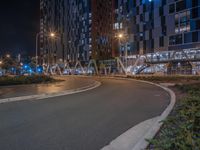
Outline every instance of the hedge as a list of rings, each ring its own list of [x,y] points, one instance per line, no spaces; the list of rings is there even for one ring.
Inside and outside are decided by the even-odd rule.
[[[0,86],[12,85],[27,84],[45,83],[52,82],[56,80],[50,77],[51,76],[39,75],[33,75],[31,76],[12,76],[14,77],[8,76],[0,77]]]

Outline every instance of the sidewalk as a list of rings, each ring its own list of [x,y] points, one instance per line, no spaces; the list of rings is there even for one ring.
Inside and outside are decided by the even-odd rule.
[[[93,79],[85,78],[84,79],[72,76],[69,76],[65,77],[58,77],[64,80],[66,81],[47,84],[39,84],[25,85],[7,86],[0,86],[0,100],[3,99],[18,97],[34,95],[48,94],[52,94],[66,91],[70,90],[70,91],[83,88],[96,83],[95,82]]]

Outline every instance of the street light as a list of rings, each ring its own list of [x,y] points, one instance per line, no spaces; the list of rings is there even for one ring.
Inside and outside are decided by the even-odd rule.
[[[123,38],[123,34],[120,34],[119,33],[118,38],[122,39],[120,38]]]
[[[55,38],[55,33],[51,32],[50,35],[50,37]]]
[[[38,39],[41,33],[42,32],[40,32],[36,34],[36,73],[37,73],[38,59]]]
[[[7,54],[6,57],[9,58],[10,58],[10,54]]]
[[[117,36],[118,40],[119,38],[119,43],[121,46],[121,41],[124,40],[125,42],[125,56],[126,70],[128,66],[128,59],[127,61],[128,57],[128,53],[127,46],[127,41],[125,41],[125,38],[128,36],[123,34],[124,33],[119,33]]]
[[[38,59],[38,40],[39,36],[43,33],[40,32],[36,34],[36,71],[37,73]],[[51,38],[55,38],[56,36],[56,34],[54,32],[50,32],[50,33],[46,35],[45,33],[44,36],[51,37]],[[48,54],[49,56],[49,51]]]

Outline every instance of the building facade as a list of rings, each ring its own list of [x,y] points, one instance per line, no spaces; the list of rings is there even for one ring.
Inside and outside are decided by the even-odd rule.
[[[56,63],[59,61],[63,62],[64,61],[76,62],[78,60],[84,61],[88,61],[93,58],[94,59],[109,59],[115,56],[113,45],[113,30],[114,12],[115,8],[114,4],[114,0],[72,0],[41,0],[41,19],[40,23],[41,27],[40,30],[41,35],[40,40],[40,46],[41,56],[44,63],[50,62],[52,63]],[[57,39],[52,39],[47,35],[51,32],[55,32]]]
[[[128,46],[128,50],[129,54],[142,54],[151,53],[170,50],[181,50],[183,49],[200,47],[200,0],[194,0],[190,1],[188,0],[117,0],[116,17],[114,28],[116,31],[123,32],[128,36],[127,40]]]
[[[53,64],[57,62],[59,59],[59,61],[63,61],[64,59],[64,48],[65,50],[64,41],[64,29],[65,31],[64,21],[63,19],[65,10],[63,6],[64,2],[64,0],[41,0],[40,3],[40,37],[39,35],[40,40],[39,45],[40,43],[40,57],[41,63],[46,64]],[[59,36],[52,38],[50,35],[50,33],[54,33],[55,34],[59,33]]]
[[[84,61],[90,60],[89,59],[91,55],[91,26],[92,22],[91,17],[92,17],[91,12],[91,0],[65,0],[65,14],[64,18],[65,22],[65,31],[64,31],[66,39],[66,45],[65,56],[66,54],[68,60],[73,61],[79,60]]]
[[[40,19],[40,54],[42,63],[49,64],[53,64],[68,61],[73,62],[78,60],[82,60],[84,61],[88,60],[91,55],[91,22],[92,24],[91,17],[91,4],[90,0],[72,0],[74,1],[68,0],[41,0],[40,3],[41,18]],[[49,36],[50,33],[55,33],[55,38]]]
[[[115,9],[114,0],[92,0],[92,49],[93,49],[92,53],[92,57],[99,60],[110,59],[115,56],[114,52],[113,41],[114,34],[113,33],[114,11]]]
[[[170,0],[168,3],[168,12],[169,14],[167,22],[168,21],[172,20],[172,24],[168,24],[169,46],[169,50],[179,49],[194,48],[200,47],[200,0],[191,0],[193,1],[183,0],[175,1]]]
[[[200,46],[200,0],[191,0],[193,1],[184,0],[107,0],[41,0],[40,6],[41,8],[40,35],[40,47],[41,57],[44,63],[50,62],[51,63],[69,61],[73,62],[78,60],[87,61],[92,58],[97,59],[109,59],[118,56],[124,55],[126,49],[128,54],[129,55],[142,54],[159,52],[171,50],[179,50],[192,48],[196,48]],[[119,33],[123,33],[126,37],[124,41],[118,41],[114,36]],[[47,35],[51,32],[55,32],[58,38],[52,39]]]

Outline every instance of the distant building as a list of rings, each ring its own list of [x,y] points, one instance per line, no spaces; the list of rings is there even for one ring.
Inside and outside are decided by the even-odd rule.
[[[92,17],[91,10],[91,4],[90,0],[65,0],[65,14],[64,18],[65,26],[65,32],[64,30],[66,41],[66,45],[65,56],[66,54],[68,60],[74,61],[79,60],[83,61],[87,61],[91,55],[92,46],[91,45],[91,26],[92,22],[91,17]]]
[[[128,41],[128,52],[131,56],[131,54],[142,54],[151,53],[159,51],[176,50],[181,50],[183,49],[200,47],[200,0],[145,0],[133,0],[131,1],[127,0],[116,0],[117,4],[116,13],[116,18],[114,26],[115,31],[124,32],[128,35],[127,43]],[[123,49],[120,50],[123,51]]]
[[[40,0],[40,55],[41,63],[48,64],[53,64],[57,62],[58,60],[62,61],[65,59],[64,52],[65,48],[64,41],[64,29],[65,31],[64,22],[64,18],[65,10],[63,6],[65,0]],[[60,34],[55,38],[51,38],[50,35],[51,32],[57,32],[54,34]]]
[[[96,59],[109,59],[114,56],[113,43],[113,34],[114,8],[114,0],[63,0],[41,0],[40,5],[41,9],[40,32],[41,33],[40,40],[40,52],[41,58],[43,63],[50,64],[66,61],[74,62],[78,60],[84,61],[88,61],[93,58]],[[55,32],[57,39],[52,39],[47,35],[51,32]]]
[[[172,50],[179,50],[200,47],[200,0],[194,0],[190,1],[186,0],[41,0],[40,5],[41,10],[40,31],[40,55],[43,63],[55,63],[67,61],[75,62],[76,60],[87,61],[92,58],[100,60],[110,59],[116,56],[124,55],[125,48],[128,52],[128,55],[151,53]],[[114,37],[119,33],[126,35],[126,39],[120,42]],[[55,32],[58,38],[52,39],[47,35],[51,32]]]
[[[43,63],[48,64],[48,63],[53,64],[60,62],[69,61],[73,62],[79,59],[84,61],[89,60],[91,53],[91,22],[92,24],[91,17],[91,9],[90,0],[80,0],[82,1],[76,0],[41,0],[40,5],[41,14],[40,25],[40,34],[41,32],[40,41],[40,52],[41,58]],[[55,32],[56,37],[54,38],[49,37],[50,32]]]
[[[114,33],[113,33],[114,13],[115,9],[114,0],[92,0],[92,49],[93,49],[92,53],[92,57],[99,60],[110,59],[115,56],[115,54],[113,44]]]

